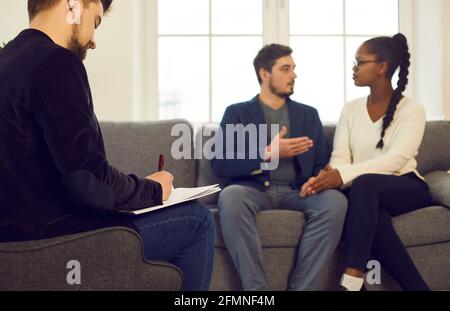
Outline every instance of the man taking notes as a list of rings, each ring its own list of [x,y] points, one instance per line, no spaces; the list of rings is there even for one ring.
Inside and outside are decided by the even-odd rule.
[[[95,49],[94,33],[101,23],[104,14],[110,7],[112,0],[28,0],[30,27],[22,32],[0,52],[0,241],[16,241],[48,238],[116,225],[126,225],[138,231],[143,241],[144,254],[147,259],[169,261],[181,268],[184,275],[182,290],[208,290],[211,278],[214,246],[214,229],[210,211],[200,204],[192,202],[136,217],[119,214],[119,210],[131,211],[160,204],[169,197],[174,179],[169,172],[160,171],[142,180],[133,174],[126,175],[109,165],[106,159],[102,135],[94,112],[92,98],[85,68],[82,62],[89,49]]]

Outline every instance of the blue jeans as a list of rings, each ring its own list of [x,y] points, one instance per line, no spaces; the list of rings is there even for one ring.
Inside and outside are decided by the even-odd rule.
[[[143,243],[145,259],[150,260],[158,260],[167,261],[179,267],[183,273],[182,291],[207,291],[210,286],[213,264],[215,234],[213,218],[209,210],[201,204],[194,201],[159,210],[138,216],[133,221],[139,232]]]

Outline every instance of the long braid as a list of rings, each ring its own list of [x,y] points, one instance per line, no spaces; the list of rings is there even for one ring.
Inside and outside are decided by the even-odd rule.
[[[384,145],[384,137],[387,129],[390,125],[393,120],[395,112],[399,103],[403,96],[403,92],[404,92],[408,83],[408,79],[410,62],[410,55],[407,43],[407,40],[404,35],[400,34],[396,34],[392,39],[393,57],[393,61],[390,65],[390,68],[388,72],[388,76],[392,76],[396,69],[400,66],[399,73],[399,79],[397,83],[397,87],[394,91],[390,100],[387,112],[383,119],[383,123],[381,135],[381,138],[376,147],[376,148],[383,149]]]

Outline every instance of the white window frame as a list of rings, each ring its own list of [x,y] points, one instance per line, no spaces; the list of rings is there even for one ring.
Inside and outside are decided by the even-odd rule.
[[[147,42],[146,46],[141,46],[142,53],[134,54],[139,60],[138,64],[134,65],[142,68],[147,68],[146,73],[141,73],[133,79],[142,87],[136,89],[139,93],[138,100],[132,101],[135,103],[133,109],[133,120],[138,121],[148,120],[153,121],[159,119],[159,97],[158,74],[158,0],[136,0],[139,6],[135,11],[134,17],[138,19],[137,23],[141,25],[142,33],[140,33],[138,38],[149,38],[140,42]],[[289,23],[289,0],[261,0],[263,3],[263,44],[276,43],[289,45],[290,38]],[[414,82],[414,41],[414,30],[413,19],[414,13],[412,0],[399,0],[399,30],[407,36],[409,40],[411,53],[413,56],[412,65],[410,69],[410,82],[407,89],[407,95],[414,97],[415,93]],[[209,101],[210,109],[209,116],[211,121],[212,111],[212,83],[210,83],[210,88]],[[211,56],[210,59],[210,80],[212,76],[211,70]],[[344,66],[348,65],[344,58]],[[347,92],[345,88],[344,92],[345,98]],[[211,23],[211,13],[210,15],[210,25]],[[211,32],[207,35],[211,37]]]
[[[414,55],[413,48],[414,44],[413,35],[413,10],[412,1],[408,0],[399,0],[399,6],[398,10],[399,14],[399,23],[398,27],[399,31],[406,35],[409,40],[410,50],[411,54]],[[343,53],[344,57],[343,64],[343,74],[346,75],[346,69],[352,64],[348,64],[346,53],[348,52],[346,45],[347,43],[346,38],[357,37],[372,37],[381,36],[382,34],[377,35],[371,34],[364,34],[352,35],[346,33],[346,1],[342,1],[343,5],[343,8],[342,12],[343,16],[342,20],[343,24],[343,34],[325,34],[303,35],[297,35],[301,37],[309,36],[314,37],[320,37],[324,36],[329,37],[343,37]],[[278,27],[283,30],[279,32],[279,36],[280,43],[288,45],[290,44],[290,19],[289,0],[277,0],[280,1],[279,8],[279,19],[282,24]],[[414,70],[413,66],[415,62],[413,61],[410,69],[409,82],[406,92],[409,96],[414,97]],[[344,88],[343,92],[345,101],[349,100],[347,92],[347,80],[344,76]]]

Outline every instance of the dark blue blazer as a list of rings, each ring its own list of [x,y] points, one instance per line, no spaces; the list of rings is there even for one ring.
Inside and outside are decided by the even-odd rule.
[[[237,138],[234,139],[234,150],[227,150],[226,134],[226,125],[231,124],[235,125],[240,124],[244,126],[251,124],[255,124],[259,132],[259,125],[266,124],[265,118],[259,103],[258,96],[249,101],[232,105],[227,108],[220,125],[223,132],[223,159],[215,158],[211,161],[213,170],[217,176],[226,179],[224,187],[235,184],[246,185],[254,187],[264,191],[270,186],[270,176],[269,171],[261,170],[261,164],[263,160],[260,156],[259,151],[257,159],[251,159],[247,156],[243,159],[237,159],[237,155],[232,159],[226,159],[226,153],[236,153],[237,149]],[[293,189],[299,189],[310,177],[315,176],[328,164],[330,157],[330,145],[324,133],[323,127],[317,111],[315,108],[288,99],[287,103],[289,111],[290,123],[290,137],[293,138],[306,136],[313,140],[315,146],[307,152],[297,156],[295,158],[300,169],[298,177],[291,185]],[[267,142],[264,142],[264,147],[270,143],[267,137]],[[246,145],[246,154],[248,155],[250,151]]]

